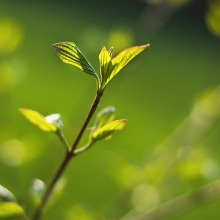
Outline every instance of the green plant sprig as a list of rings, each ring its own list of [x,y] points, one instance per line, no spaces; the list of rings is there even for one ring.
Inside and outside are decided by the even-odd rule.
[[[78,149],[76,149],[82,136],[97,108],[107,86],[118,73],[134,58],[144,50],[150,46],[149,44],[129,48],[124,50],[115,57],[113,48],[109,48],[108,52],[104,46],[99,54],[100,70],[100,74],[97,74],[95,70],[76,45],[75,43],[69,42],[62,42],[60,43],[53,44],[54,49],[58,56],[63,62],[74,66],[86,73],[95,77],[97,86],[96,95],[86,118],[72,146],[69,145],[62,131],[63,124],[59,114],[53,114],[45,117],[36,111],[22,108],[20,111],[28,120],[44,131],[56,133],[63,144],[65,148],[65,155],[59,167],[41,199],[41,203],[37,207],[32,219],[33,220],[38,220],[42,214],[44,208],[57,182],[70,161],[73,157],[89,149],[98,141],[111,138],[116,132],[123,129],[127,121],[126,119],[117,120],[113,121],[115,112],[115,108],[111,106],[104,109],[98,114],[94,125],[91,130],[88,142],[86,145]]]

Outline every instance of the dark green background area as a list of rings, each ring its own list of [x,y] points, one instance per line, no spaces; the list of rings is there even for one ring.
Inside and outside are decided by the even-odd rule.
[[[195,1],[192,5],[179,9],[163,27],[153,36],[144,36],[135,31],[133,44],[138,45],[149,43],[152,45],[125,68],[111,83],[106,90],[98,110],[110,105],[116,106],[116,119],[127,118],[128,122],[124,130],[108,141],[97,143],[92,149],[73,160],[66,170],[64,175],[67,179],[67,184],[62,195],[58,201],[45,215],[42,219],[67,219],[65,213],[77,204],[85,208],[92,215],[91,219],[118,219],[127,213],[132,206],[130,202],[131,189],[124,188],[115,180],[115,176],[119,175],[116,168],[119,158],[137,166],[143,166],[150,156],[191,112],[195,103],[208,92],[217,87],[220,82],[220,52],[220,40],[210,33],[205,24],[204,17],[206,6],[205,1]],[[60,113],[64,124],[64,132],[69,143],[73,143],[94,98],[96,86],[94,78],[73,67],[62,63],[53,51],[52,44],[63,41],[74,41],[97,71],[99,70],[98,56],[102,46],[107,45],[109,36],[115,27],[125,27],[131,31],[135,30],[138,18],[147,5],[137,1],[6,1],[0,0],[0,19],[10,19],[20,25],[24,33],[24,37],[21,46],[11,55],[0,55],[0,61],[18,59],[22,60],[26,67],[26,77],[8,93],[0,94],[0,116],[1,132],[7,135],[1,135],[0,143],[13,139],[24,140],[30,139],[29,151],[39,155],[16,167],[10,167],[0,160],[0,184],[9,189],[15,196],[30,216],[33,210],[29,192],[32,179],[38,178],[48,184],[61,161],[64,153],[62,145],[54,135],[49,133],[44,133],[24,119],[18,111],[20,107],[33,109],[45,115],[53,113]],[[217,121],[213,128],[200,141],[196,147],[205,149],[211,158],[220,163],[219,136],[220,125]],[[177,218],[182,220],[197,219],[218,219],[219,211],[219,200]],[[158,191],[174,191],[166,197],[164,192],[161,201],[166,201],[195,187],[175,176],[172,185],[165,181],[163,186]],[[102,45],[95,51],[89,50],[84,43],[85,31],[91,27],[95,27],[103,33]],[[117,208],[114,204],[118,197],[127,200],[118,204],[127,204]],[[90,131],[86,131],[81,142],[80,146],[86,143]],[[204,179],[195,184],[202,185],[210,181]],[[96,38],[90,41],[99,42]],[[89,126],[93,126],[94,118]],[[176,189],[172,188],[177,182]]]

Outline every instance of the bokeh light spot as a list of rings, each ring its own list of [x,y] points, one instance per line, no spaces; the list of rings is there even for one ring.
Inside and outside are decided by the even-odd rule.
[[[18,24],[13,21],[9,19],[3,19],[1,20],[0,21],[0,54],[8,54],[14,52],[20,45],[22,41],[23,37],[23,33],[22,28]]]
[[[1,62],[0,63],[0,93],[6,93],[11,91],[17,83],[21,82],[24,77],[25,77],[27,70],[26,64],[20,59],[17,59],[15,58],[8,61],[9,60],[5,60]]]
[[[202,171],[202,174],[208,179],[212,179],[210,180],[217,178],[219,175],[219,167],[218,163],[214,160],[213,159],[209,159],[203,162],[201,167]]]
[[[140,212],[143,212],[153,208],[153,207],[157,206],[160,202],[160,196],[159,192],[155,186],[147,184],[141,184],[134,188],[133,192],[132,193],[132,203],[135,209]]]
[[[67,218],[65,219],[70,220],[90,220],[92,219],[87,210],[83,209],[85,208],[83,207],[82,206],[77,204],[76,206],[75,204],[67,214]]]
[[[9,166],[19,166],[21,163],[23,159],[24,155],[24,148],[22,143],[18,140],[11,140],[6,142],[5,142],[0,145],[0,160],[4,163]]]
[[[0,93],[4,93],[10,91],[14,87],[16,79],[15,72],[14,73],[13,69],[9,63],[5,62],[1,62],[0,65]]]
[[[117,28],[112,31],[109,36],[108,45],[107,43],[108,48],[113,47],[114,47],[115,52],[117,53],[123,49],[124,49],[133,45],[134,40],[134,36],[132,32],[132,31],[127,28],[123,27],[119,28]]]
[[[206,13],[206,15],[205,17],[207,26],[210,31],[211,32],[215,35],[219,37],[220,35],[220,2],[218,1],[209,1],[209,8]]]

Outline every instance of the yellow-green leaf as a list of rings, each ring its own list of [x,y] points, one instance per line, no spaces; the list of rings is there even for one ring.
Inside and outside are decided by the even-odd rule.
[[[112,59],[114,55],[114,48],[112,46],[108,51],[109,55],[111,58]]]
[[[120,119],[122,120],[117,120],[109,123],[98,129],[93,133],[92,137],[92,141],[98,141],[102,139],[105,139],[110,137],[116,132],[123,129],[127,121],[126,119]]]
[[[48,132],[53,132],[57,131],[57,128],[55,124],[47,121],[45,117],[39,113],[39,112],[28,109],[26,109],[22,108],[18,110],[31,122],[36,125],[42,130]]]
[[[24,216],[24,212],[23,208],[19,205],[15,203],[11,202],[0,202],[0,220],[5,220],[11,218],[19,217]]]
[[[112,60],[112,68],[111,73],[107,80],[105,85],[107,85],[113,78],[114,77],[118,74],[120,70],[124,68],[129,62],[144,50],[150,46],[150,44],[146,44],[146,45],[132,47],[124,50],[115,57]]]
[[[106,81],[109,76],[111,68],[111,57],[112,53],[107,51],[105,47],[103,47],[99,55],[100,69],[101,76],[101,80],[102,84],[106,82]]]
[[[102,127],[106,124],[114,120],[115,116],[115,107],[111,106],[110,106],[108,107],[107,107],[101,110],[97,115],[97,116],[96,120],[95,125],[96,128],[100,128]]]
[[[72,65],[78,68],[88,74],[92,75],[98,79],[99,81],[99,78],[97,74],[92,66],[76,45],[75,43],[71,42],[59,42],[61,43],[57,43],[53,44],[54,49],[57,54],[61,60],[65,63]]]
[[[114,120],[115,116],[115,107],[111,106],[107,107],[103,109],[97,114],[95,122],[90,134],[90,139],[91,139],[93,134],[97,129],[102,127],[106,124]]]

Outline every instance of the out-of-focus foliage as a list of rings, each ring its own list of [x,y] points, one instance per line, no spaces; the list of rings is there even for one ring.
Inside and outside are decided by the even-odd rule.
[[[206,13],[206,20],[207,26],[212,33],[219,37],[220,35],[220,1],[218,0],[209,0],[208,3],[208,9]]]
[[[24,212],[23,208],[19,205],[18,206],[17,201],[13,194],[8,190],[2,186],[0,184],[0,219],[3,220],[9,219],[14,220],[12,219],[17,220],[22,219],[23,215],[24,217]]]
[[[24,76],[26,71],[26,67],[23,61],[20,59],[16,57],[12,57],[9,59],[2,59],[3,57],[12,55],[20,46],[22,44],[24,32],[23,33],[23,28],[16,22],[11,19],[7,18],[1,18],[0,21],[0,57],[1,55],[0,64],[0,94],[3,93],[7,93],[11,91],[17,83],[21,81],[22,80]]]
[[[100,142],[85,154],[77,156],[67,169],[65,175],[69,181],[67,185],[64,180],[58,187],[57,192],[43,219],[85,220],[90,219],[124,219],[155,210],[168,201],[199,188],[220,178],[219,121],[219,86],[220,82],[219,49],[219,37],[218,1],[206,1],[207,5],[200,1],[176,1],[172,0],[162,1],[126,1],[126,7],[119,1],[111,1],[110,5],[103,7],[103,1],[63,2],[28,1],[21,0],[12,2],[8,1],[1,1],[0,6],[0,160],[0,183],[11,191],[30,217],[36,204],[31,188],[33,179],[41,179],[47,186],[63,156],[63,149],[57,139],[50,134],[44,134],[36,127],[24,120],[17,110],[24,106],[31,109],[36,109],[48,116],[52,112],[60,112],[65,123],[63,130],[69,142],[72,143],[86,115],[95,93],[94,81],[85,74],[78,74],[78,70],[58,61],[51,46],[54,42],[73,41],[80,47],[97,70],[99,65],[98,56],[103,45],[114,48],[116,54],[128,47],[151,43],[151,48],[127,66],[109,87],[97,111],[108,105],[116,105],[118,118],[125,117],[129,122],[124,131],[107,142]],[[214,220],[219,218],[219,200],[176,218],[180,220],[209,219],[211,213]],[[94,125],[95,118],[88,127],[87,133],[78,146],[83,146]],[[138,35],[142,31],[150,35]]]
[[[108,37],[108,47],[110,47],[114,46],[115,52],[117,53],[121,51],[122,49],[130,47],[134,44],[134,33],[126,27],[122,27],[118,26],[120,27],[114,27],[111,31]]]
[[[0,219],[3,220],[20,220],[24,219],[23,216],[24,215],[24,211],[21,206],[20,206],[17,204],[12,202],[8,202],[2,203],[0,201]]]
[[[13,21],[13,20],[6,18],[0,20],[0,33],[2,33],[0,36],[0,53],[1,55],[10,54],[14,52],[20,45],[22,41],[23,37],[23,31],[20,25]]]

